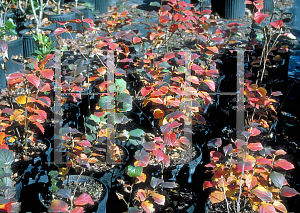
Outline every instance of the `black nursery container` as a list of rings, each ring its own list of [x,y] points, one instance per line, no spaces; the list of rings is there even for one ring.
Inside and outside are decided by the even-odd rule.
[[[237,19],[242,18],[245,16],[245,12],[246,4],[244,4],[244,0],[211,0],[213,13],[214,12],[217,12],[220,16],[226,19]]]
[[[22,45],[23,39],[22,37],[16,40],[7,42],[8,48],[8,53],[9,61],[5,63],[7,69],[6,74],[8,75],[17,71],[18,71],[23,68],[23,66],[19,64],[12,62],[11,57],[14,55],[23,55],[23,47]],[[5,75],[4,72],[0,66],[0,89],[6,87]],[[3,63],[2,57],[1,56],[1,61],[0,63]]]
[[[68,21],[72,19],[75,19],[75,13],[73,12],[69,13],[55,14],[47,15],[47,17],[52,21]],[[64,39],[70,39],[75,38],[75,33],[71,33],[72,36],[72,38],[69,33],[63,33],[59,35],[59,36]],[[76,24],[74,23],[70,24],[70,23],[65,26],[72,26],[72,29],[75,30],[76,30]],[[57,23],[56,24],[56,28],[63,28],[64,26]]]
[[[273,12],[274,8],[274,0],[264,0],[264,6],[262,11],[263,13],[268,12]]]
[[[35,51],[36,47],[34,43],[33,36],[32,34],[26,35],[27,32],[29,32],[29,29],[23,29],[25,30],[21,30],[20,33],[23,37],[23,57],[30,57],[33,52]],[[53,32],[48,35],[51,40],[53,40],[55,39],[54,34]]]

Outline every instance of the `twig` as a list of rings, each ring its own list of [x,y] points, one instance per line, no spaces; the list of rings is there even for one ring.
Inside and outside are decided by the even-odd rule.
[[[227,198],[225,192],[225,187],[223,178],[223,174],[221,177],[221,178],[223,186],[223,193],[225,198],[227,210],[228,213],[230,213],[229,208],[229,206]]]

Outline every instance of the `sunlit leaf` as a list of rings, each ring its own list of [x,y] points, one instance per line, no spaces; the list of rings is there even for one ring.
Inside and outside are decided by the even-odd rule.
[[[281,202],[277,201],[276,200],[273,204],[274,207],[278,210],[279,210],[284,213],[287,213],[287,209],[286,208]]]
[[[154,199],[155,203],[159,204],[160,205],[164,205],[165,203],[165,196],[154,192],[154,193],[151,194],[151,197]]]
[[[26,75],[27,80],[32,84],[38,89],[38,88],[40,84],[40,79],[36,76],[33,74],[30,74]]]
[[[89,194],[85,193],[82,194],[77,198],[74,200],[74,205],[84,205],[89,204],[94,205],[94,202]]]
[[[145,211],[147,213],[153,213],[155,210],[152,203],[149,201],[147,200],[143,202],[142,203],[141,205],[142,207]]]
[[[16,100],[17,102],[17,103],[21,104],[25,104],[27,99],[27,96],[25,95],[21,95],[23,96],[18,96]]]
[[[252,175],[253,174],[248,174],[246,177],[246,184],[249,189],[251,189],[257,185],[257,177]]]
[[[258,187],[252,190],[255,195],[260,199],[265,202],[270,202],[274,201],[272,199],[273,196],[271,192],[263,187],[264,186],[258,186]]]
[[[51,69],[45,69],[40,72],[42,77],[45,78],[50,79],[48,80],[53,80],[54,75],[54,71]]]
[[[277,20],[274,22],[270,22],[270,25],[277,29],[278,28],[280,28],[282,26],[283,22],[282,20]]]
[[[284,169],[287,170],[293,169],[295,168],[293,164],[289,162],[284,159],[280,159],[275,162],[275,167],[279,167]]]
[[[68,204],[64,201],[55,199],[56,200],[53,200],[50,206],[49,210],[52,212],[68,212],[68,208],[69,208]]]
[[[209,198],[212,204],[218,203],[223,201],[225,198],[224,194],[222,193],[224,192],[219,191],[216,191],[212,192],[209,196]]]
[[[261,143],[249,143],[247,147],[249,149],[253,151],[258,151],[263,149],[263,147]]]
[[[141,189],[139,189],[136,194],[139,198],[141,202],[142,201],[145,201],[147,197],[146,192],[145,190]]]
[[[264,14],[260,12],[256,12],[254,15],[254,19],[258,24],[262,24],[261,23],[266,17],[268,17],[268,14]]]
[[[262,213],[276,213],[276,211],[273,205],[272,204],[264,203],[259,207],[259,212]]]

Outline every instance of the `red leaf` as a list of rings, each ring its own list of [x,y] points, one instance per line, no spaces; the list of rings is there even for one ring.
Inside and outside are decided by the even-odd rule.
[[[276,213],[276,211],[273,205],[272,204],[264,203],[260,206],[259,211],[261,213]]]
[[[287,170],[293,169],[295,168],[293,164],[289,162],[284,159],[279,159],[279,160],[275,162],[275,167],[279,167],[284,169]]]
[[[91,147],[91,145],[90,141],[86,140],[82,140],[79,144],[80,146]]]
[[[273,200],[272,201],[272,196],[273,196],[271,192],[263,187],[264,186],[258,186],[257,188],[253,189],[253,193],[260,199],[265,202],[272,202]]]
[[[71,209],[71,213],[84,213],[84,208],[82,207],[75,207],[72,211]]]
[[[262,165],[266,164],[272,167],[273,167],[272,164],[271,160],[266,158],[259,158],[261,159],[257,159],[257,163],[258,165]]]
[[[133,59],[131,58],[127,58],[120,60],[120,62],[133,62]]]
[[[53,80],[54,75],[54,71],[51,69],[45,69],[40,72],[40,73],[43,78],[46,78],[50,80]]]
[[[217,184],[210,181],[205,181],[203,184],[203,190],[207,188],[213,187]]]
[[[74,82],[76,83],[80,83],[84,81],[86,78],[85,76],[84,78],[84,76],[80,74],[75,80]]]
[[[208,9],[206,9],[202,11],[201,14],[202,15],[207,15],[211,13],[212,11]]]
[[[207,106],[211,101],[211,97],[207,92],[201,91],[197,93],[199,94],[199,95],[203,100],[204,98],[204,100]]]
[[[214,37],[210,40],[217,43],[223,43],[224,41],[224,39],[222,38],[216,37]]]
[[[173,145],[176,141],[177,136],[176,135],[175,133],[166,133],[164,137],[165,143],[168,145],[174,146]]]
[[[74,200],[74,205],[81,205],[79,206],[89,204],[94,205],[94,202],[89,194],[85,193],[82,194],[77,198]]]
[[[277,29],[278,28],[280,28],[282,26],[283,22],[282,20],[277,20],[274,22],[270,22],[270,25]]]
[[[272,92],[272,94],[270,95],[274,96],[278,96],[283,95],[281,91],[275,91],[277,92]]]
[[[260,12],[256,12],[254,15],[254,19],[258,24],[262,24],[261,23],[266,17],[268,17],[268,14],[264,14]]]
[[[35,109],[34,112],[38,114],[41,118],[46,119],[47,119],[47,113],[43,110]]]
[[[46,104],[49,108],[51,105],[51,99],[49,97],[45,96],[41,96],[37,98],[39,99],[37,100],[40,104],[45,105]]]
[[[9,81],[15,79],[24,77],[23,76],[23,74],[19,73],[13,73],[9,75],[8,79]]]
[[[37,121],[34,121],[35,124],[40,130],[44,135],[44,131],[45,131],[43,126],[42,125],[42,124]]]
[[[249,143],[247,147],[249,149],[253,151],[258,151],[263,149],[263,147],[261,143]]]
[[[38,89],[38,88],[40,84],[40,79],[36,76],[33,74],[30,74],[26,75],[27,80],[32,84]]]
[[[81,24],[82,23],[80,19],[72,19],[66,22],[69,23],[76,23]]]
[[[206,80],[202,81],[209,87],[209,89],[213,91],[214,93],[215,91],[215,82],[212,80]]]
[[[68,204],[64,201],[60,200],[53,200],[50,206],[49,210],[51,210],[51,212],[68,212],[68,208],[69,208]]]
[[[177,29],[178,31],[178,24],[173,24],[170,28],[170,32],[174,33]]]
[[[149,93],[153,91],[153,88],[150,86],[145,86],[147,87],[143,87],[141,90],[141,93],[143,97],[147,96]]]
[[[218,54],[219,52],[218,48],[215,46],[211,46],[213,47],[208,47],[206,48],[214,53]]]
[[[145,190],[141,189],[139,189],[137,193],[136,193],[140,200],[141,201],[145,201],[147,197],[146,192]]]
[[[164,58],[167,59],[167,60],[175,57],[175,54],[173,53],[168,53],[164,55]]]
[[[55,37],[56,37],[60,34],[68,31],[66,30],[68,29],[62,28],[59,28],[55,29],[54,33]]]
[[[298,192],[294,189],[287,186],[284,186],[280,191],[280,195],[284,197],[292,197],[300,193]]]
[[[180,139],[179,139],[182,144],[186,144],[190,145],[191,144],[189,140],[184,136],[181,136]]]
[[[252,128],[248,130],[248,132],[252,133],[251,136],[256,136],[260,134],[262,132],[258,129],[256,128]]]
[[[109,43],[109,47],[111,50],[115,50],[118,46],[119,48],[119,45],[115,43]]]
[[[191,68],[193,70],[198,74],[201,75],[205,73],[203,72],[205,72],[203,68],[196,64],[193,64]]]
[[[92,28],[94,25],[94,23],[92,19],[85,18],[84,20],[83,18],[83,22],[89,23]]]
[[[133,43],[135,44],[141,42],[142,39],[139,37],[133,37]]]
[[[160,149],[156,149],[154,152],[155,155],[158,162],[165,160],[164,159],[164,154]]]
[[[159,18],[159,22],[162,23],[166,23],[170,21],[170,20],[169,16],[165,15],[167,16],[160,16]]]
[[[183,1],[181,1],[177,4],[181,7],[186,8],[187,6],[187,4]]]
[[[166,167],[170,166],[170,159],[168,155],[164,154],[164,158],[163,163],[164,163]]]

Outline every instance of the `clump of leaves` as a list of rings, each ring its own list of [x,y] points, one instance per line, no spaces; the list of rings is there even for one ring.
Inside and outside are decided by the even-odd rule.
[[[133,192],[134,186],[141,183],[145,183],[147,178],[145,173],[143,173],[143,167],[139,166],[133,166],[129,165],[127,169],[127,174],[131,177],[136,178],[133,184],[128,183],[123,180],[117,179],[123,186],[124,192],[129,193],[129,198],[128,202],[122,193],[116,192],[116,194],[119,199],[124,201],[128,208],[128,212],[132,213],[137,212],[144,212],[151,213],[155,211],[155,204],[161,205],[165,205],[165,196],[161,194],[162,188],[174,188],[178,185],[174,182],[166,182],[163,180],[158,178],[152,177],[150,183],[150,187],[143,189],[139,189]],[[130,200],[133,193],[134,195],[134,201]],[[132,203],[135,205],[132,207]]]

